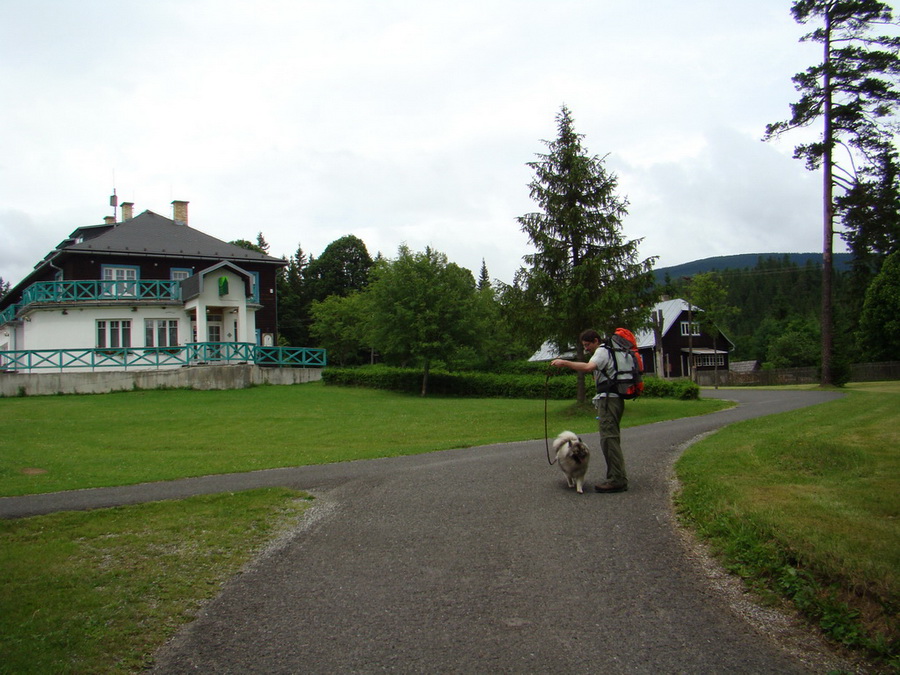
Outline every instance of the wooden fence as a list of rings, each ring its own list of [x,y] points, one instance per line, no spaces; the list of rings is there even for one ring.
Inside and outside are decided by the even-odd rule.
[[[697,382],[702,386],[715,386],[717,376],[719,386],[762,386],[804,384],[816,384],[821,380],[817,367],[803,367],[801,368],[768,369],[746,372],[734,372],[723,370],[716,371],[697,371]],[[852,364],[850,382],[858,382],[900,380],[900,361],[874,363]]]

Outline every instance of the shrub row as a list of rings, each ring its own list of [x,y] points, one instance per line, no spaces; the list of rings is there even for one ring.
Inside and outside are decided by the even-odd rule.
[[[428,393],[451,396],[495,398],[543,398],[563,400],[576,398],[577,392],[576,378],[570,373],[570,377],[548,377],[545,367],[540,374],[502,374],[472,371],[453,373],[441,370],[433,370],[429,373]],[[420,369],[390,367],[378,365],[349,368],[327,366],[322,373],[323,381],[329,385],[355,386],[418,394],[421,390],[423,373]],[[684,400],[699,398],[700,388],[689,380],[665,380],[649,377],[645,379],[644,396],[677,398]]]

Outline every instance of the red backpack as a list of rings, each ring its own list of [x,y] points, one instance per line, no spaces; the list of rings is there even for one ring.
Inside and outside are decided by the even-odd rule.
[[[633,333],[626,328],[617,328],[612,335],[608,346],[612,359],[614,370],[613,374],[609,376],[605,391],[617,393],[622,399],[634,399],[642,394],[644,387],[642,379],[643,365]]]

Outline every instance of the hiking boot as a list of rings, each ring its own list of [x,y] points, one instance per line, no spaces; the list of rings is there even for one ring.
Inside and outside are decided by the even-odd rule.
[[[602,483],[595,486],[596,491],[602,493],[615,493],[627,491],[627,484],[615,483],[610,481],[608,482]]]

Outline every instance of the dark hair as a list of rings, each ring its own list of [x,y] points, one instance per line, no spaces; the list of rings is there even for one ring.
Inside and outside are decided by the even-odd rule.
[[[588,329],[583,331],[580,335],[579,340],[582,342],[587,342],[602,341],[602,337],[596,330],[592,329]]]

